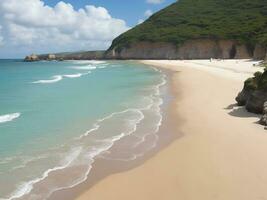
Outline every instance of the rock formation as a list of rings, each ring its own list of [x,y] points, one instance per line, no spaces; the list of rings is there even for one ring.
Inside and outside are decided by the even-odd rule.
[[[260,124],[267,126],[267,102],[265,102],[263,106],[263,115],[261,119],[260,120]]]
[[[258,72],[254,73],[254,77],[250,78],[245,81],[243,89],[238,95],[236,98],[236,102],[237,101],[239,106],[245,106],[246,109],[250,112],[252,112],[258,114],[264,114],[264,115],[260,121],[261,124],[267,125],[267,75],[267,71],[266,69],[264,73]]]
[[[262,45],[257,44],[255,47],[253,57],[253,59],[257,60],[261,60],[265,59],[265,58],[267,54],[267,47]]]
[[[26,56],[24,60],[24,61],[28,62],[39,61],[39,57],[37,55],[33,54],[29,55],[31,56]]]
[[[95,60],[104,59],[105,57],[105,51],[88,51],[84,52],[80,52],[64,53],[48,54],[36,55],[26,56],[25,61],[30,61],[47,60],[56,60],[60,61],[67,60],[90,60],[94,59]]]
[[[54,54],[48,54],[47,59],[50,60],[56,60],[56,55]]]
[[[106,58],[113,59],[208,59],[212,58],[231,59],[248,59],[253,57],[253,51],[251,54],[248,47],[237,42],[233,40],[222,40],[200,39],[196,39],[194,40],[190,40],[186,42],[179,46],[177,46],[171,43],[162,43],[160,42],[156,43],[146,42],[142,42],[136,43],[124,48],[120,49],[114,49],[108,50],[106,54]]]

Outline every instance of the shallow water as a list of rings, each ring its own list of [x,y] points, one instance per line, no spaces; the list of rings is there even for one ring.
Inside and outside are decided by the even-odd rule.
[[[94,158],[98,156],[109,160],[133,160],[141,156],[147,151],[155,147],[157,140],[157,132],[162,120],[161,110],[162,96],[160,88],[165,84],[165,75],[158,70],[148,67],[136,62],[116,61],[78,61],[25,63],[19,60],[0,60],[0,67],[0,187],[0,199],[45,199],[54,192],[61,189],[72,187],[84,181],[90,172]],[[116,141],[120,143],[116,148],[110,149]],[[69,176],[64,176],[67,172]]]

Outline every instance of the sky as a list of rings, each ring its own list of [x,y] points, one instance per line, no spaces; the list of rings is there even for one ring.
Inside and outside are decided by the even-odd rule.
[[[0,0],[0,58],[22,58],[32,53],[47,53],[76,51],[89,50],[103,50],[108,48],[114,38],[147,19],[154,13],[176,1],[177,0],[61,0]]]

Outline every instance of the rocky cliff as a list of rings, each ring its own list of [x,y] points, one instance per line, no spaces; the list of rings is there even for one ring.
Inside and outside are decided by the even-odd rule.
[[[129,47],[124,47],[120,49],[115,48],[107,51],[106,58],[113,59],[208,59],[212,58],[231,59],[247,59],[251,58],[260,59],[264,59],[266,53],[266,48],[260,46],[252,47],[240,43],[234,40],[223,40],[201,39],[196,39],[192,40],[189,40],[178,46],[171,43],[155,42],[157,43],[145,42],[132,43]]]
[[[116,38],[113,42],[107,53],[109,58],[132,59],[196,59],[219,58],[245,58],[264,59],[266,54],[267,38],[266,32],[267,32],[267,0],[255,0],[251,1],[243,0],[229,0],[225,1],[219,0],[180,0],[164,9],[154,14],[146,21]]]
[[[261,60],[267,57],[267,47],[260,45],[251,46],[242,44],[234,40],[223,40],[201,39],[193,39],[185,42],[179,46],[175,45],[171,43],[161,42],[140,42],[131,44],[129,47],[125,47],[121,49],[113,49],[105,51],[93,51],[70,53],[47,54],[39,55],[33,55],[25,57],[25,61],[52,60],[89,60],[96,59],[94,60],[105,59],[208,59],[212,58],[231,59],[248,59],[252,58]]]

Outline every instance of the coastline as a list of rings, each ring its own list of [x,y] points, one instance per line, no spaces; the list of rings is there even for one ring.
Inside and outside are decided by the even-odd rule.
[[[176,95],[175,104],[171,108],[179,115],[173,120],[179,122],[176,126],[177,130],[182,136],[178,139],[139,166],[124,172],[113,174],[96,183],[89,190],[84,191],[76,200],[101,199],[142,199],[146,200],[151,199],[155,200],[159,199],[204,199],[258,199],[267,197],[267,193],[265,185],[267,178],[266,168],[267,162],[265,155],[267,148],[267,136],[265,130],[257,123],[259,116],[248,113],[242,108],[236,107],[234,99],[237,94],[242,88],[244,79],[252,75],[257,68],[251,69],[252,64],[247,61],[225,61],[209,63],[205,61],[141,61],[146,64],[174,71],[172,78],[172,90]],[[235,67],[233,62],[239,62],[235,65],[246,67]]]
[[[181,134],[177,134],[177,131],[171,132],[176,129],[176,125],[177,121],[172,120],[177,118],[176,113],[172,109],[174,103],[175,105],[175,95],[173,91],[169,91],[173,88],[169,85],[172,84],[172,78],[174,73],[172,71],[165,69],[160,69],[161,73],[164,75],[166,83],[159,87],[161,92],[160,96],[163,98],[163,104],[159,107],[161,107],[161,113],[163,117],[161,126],[156,134],[158,138],[157,145],[149,150],[144,150],[144,155],[139,156],[132,160],[119,160],[107,159],[101,156],[101,155],[96,157],[91,170],[86,180],[83,182],[71,188],[61,189],[53,193],[48,199],[51,200],[55,200],[59,199],[70,200],[76,199],[76,198],[99,182],[100,182],[110,175],[128,171],[137,167],[141,165],[167,146],[176,138],[182,136]],[[115,151],[116,153],[118,146],[125,145],[123,141],[118,141],[110,148],[109,152]],[[153,142],[153,138],[149,136],[144,144],[150,145],[148,142]],[[127,136],[125,137],[127,144]],[[159,69],[152,67],[156,70]],[[134,138],[129,138],[129,140]]]

